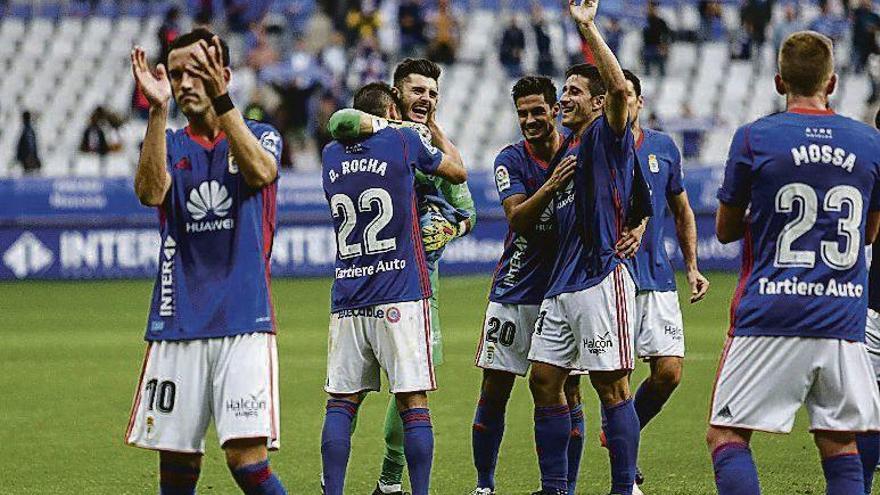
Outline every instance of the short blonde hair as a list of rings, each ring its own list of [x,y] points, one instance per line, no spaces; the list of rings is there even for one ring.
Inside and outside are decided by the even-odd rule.
[[[779,51],[778,60],[778,67],[779,73],[790,94],[802,96],[812,96],[822,91],[833,73],[834,67],[832,41],[826,36],[813,31],[799,31],[788,36],[783,43]]]

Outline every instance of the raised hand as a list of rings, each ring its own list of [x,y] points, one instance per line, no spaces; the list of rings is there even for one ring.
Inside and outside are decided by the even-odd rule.
[[[157,65],[155,71],[151,71],[147,62],[144,50],[141,47],[137,46],[132,49],[130,56],[132,65],[132,70],[136,83],[152,107],[166,107],[171,98],[172,92],[165,66],[161,63]]]
[[[213,99],[227,92],[227,83],[223,61],[223,51],[219,39],[216,35],[210,44],[204,41],[199,41],[197,49],[192,52],[187,68],[203,81],[206,92],[209,98]]]
[[[571,15],[578,24],[584,25],[589,24],[594,22],[597,13],[598,5],[598,0],[569,0],[569,8]]]

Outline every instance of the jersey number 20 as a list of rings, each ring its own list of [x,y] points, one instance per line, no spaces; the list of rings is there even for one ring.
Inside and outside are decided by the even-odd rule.
[[[797,267],[812,268],[815,264],[816,253],[811,250],[796,250],[791,248],[794,242],[813,228],[817,220],[819,203],[816,192],[811,186],[801,183],[791,183],[781,188],[776,195],[776,212],[788,214],[792,213],[795,201],[799,203],[799,210],[797,216],[787,224],[779,234],[777,242],[778,247],[775,262],[776,267]],[[848,215],[838,221],[837,230],[838,235],[845,238],[845,247],[841,252],[838,241],[821,240],[820,245],[821,260],[832,269],[845,270],[852,268],[857,263],[861,247],[861,234],[860,227],[863,209],[862,196],[856,187],[841,185],[830,189],[825,196],[822,208],[827,212],[842,212],[844,204],[848,206]]]
[[[333,195],[330,200],[333,218],[342,217],[342,223],[337,232],[337,242],[339,257],[345,259],[361,256],[365,253],[370,255],[396,250],[396,239],[392,238],[384,239],[379,239],[378,235],[390,222],[393,217],[393,204],[391,196],[386,190],[378,188],[371,188],[363,191],[358,198],[358,210],[350,197],[340,193]],[[378,209],[378,213],[363,230],[363,243],[349,244],[348,238],[356,226],[357,218],[357,212],[369,212]]]

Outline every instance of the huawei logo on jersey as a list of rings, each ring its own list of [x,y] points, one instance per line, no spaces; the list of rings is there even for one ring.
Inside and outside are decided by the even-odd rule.
[[[232,199],[229,195],[227,189],[216,180],[202,182],[198,187],[191,190],[186,206],[194,221],[186,224],[187,233],[223,230],[228,230],[234,228],[234,220],[226,217],[232,204]],[[219,218],[213,220],[203,221],[210,213]]]

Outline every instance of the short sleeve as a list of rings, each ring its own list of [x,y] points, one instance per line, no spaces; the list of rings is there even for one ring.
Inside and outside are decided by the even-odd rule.
[[[749,126],[745,126],[738,129],[734,136],[731,144],[725,169],[723,182],[717,194],[717,198],[723,203],[733,206],[746,208],[749,204],[751,195],[752,155],[749,145]]]
[[[670,139],[668,144],[671,162],[669,168],[669,178],[667,185],[666,192],[667,196],[676,196],[680,194],[684,191],[683,180],[683,173],[681,163],[681,155],[676,145]]]
[[[500,201],[517,194],[527,194],[522,175],[521,169],[514,154],[509,148],[501,151],[495,159],[494,168],[494,178]]]
[[[258,140],[261,147],[270,153],[276,159],[276,165],[280,166],[282,150],[282,142],[280,134],[275,128],[270,125],[262,123],[254,123],[251,127],[252,132]]]
[[[439,166],[444,156],[442,152],[431,144],[430,136],[424,136],[412,128],[400,128],[396,130],[402,135],[407,153],[407,160],[414,165],[416,169],[428,174],[433,175]]]

